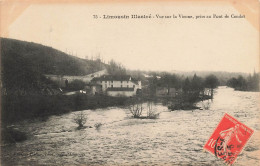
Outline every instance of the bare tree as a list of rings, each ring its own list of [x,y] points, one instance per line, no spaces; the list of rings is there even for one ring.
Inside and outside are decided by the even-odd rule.
[[[153,108],[153,102],[149,101],[147,104],[147,118],[150,119],[157,119],[158,118],[160,113],[156,113],[156,112]]]
[[[79,114],[75,115],[74,120],[73,118],[73,122],[77,124],[78,125],[78,129],[82,129],[87,121],[87,117],[83,112],[82,110]]]
[[[142,114],[143,109],[142,102],[140,102],[136,99],[133,99],[132,101],[129,110],[130,108],[130,111],[132,114],[134,118],[139,118]]]

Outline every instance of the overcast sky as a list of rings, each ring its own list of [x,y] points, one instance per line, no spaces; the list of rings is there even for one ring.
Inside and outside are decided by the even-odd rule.
[[[220,14],[239,14],[232,6],[226,5],[190,5],[186,3],[182,5],[174,3],[155,3],[135,4],[128,3],[124,4],[108,4],[50,5],[32,5],[23,12],[11,25],[9,29],[9,37],[21,40],[30,41],[47,45],[65,52],[73,52],[73,54],[83,58],[86,56],[90,57],[100,54],[106,61],[113,59],[121,63],[126,67],[130,69],[157,70],[163,70],[167,71],[176,70],[192,71],[197,70],[203,70],[241,72],[253,72],[254,69],[258,70],[259,59],[259,32],[245,19],[146,19],[132,20],[134,19],[123,20],[113,19],[115,20],[93,19],[93,15],[118,15],[145,14],[176,15],[180,14],[189,15],[212,15],[213,13]]]

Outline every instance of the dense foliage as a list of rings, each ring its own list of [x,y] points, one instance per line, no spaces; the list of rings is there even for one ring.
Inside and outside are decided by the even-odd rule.
[[[143,94],[146,94],[152,97],[158,96],[157,91],[158,89],[165,88],[167,89],[167,94],[162,95],[165,99],[164,103],[170,103],[170,104],[169,108],[173,110],[180,109],[184,110],[188,109],[196,109],[195,103],[199,101],[211,98],[212,99],[213,98],[214,90],[219,84],[217,77],[213,75],[209,75],[204,78],[200,77],[195,74],[192,78],[184,77],[179,76],[174,74],[165,73],[159,78],[155,76],[149,79],[148,87],[148,91]],[[172,92],[176,94],[170,94],[172,90],[173,89],[175,90]],[[174,98],[171,97],[174,96]]]
[[[168,96],[170,92],[170,88],[174,88],[181,91],[184,94],[191,94],[195,93],[197,96],[201,93],[203,94],[206,89],[211,89],[211,90],[215,88],[219,85],[219,82],[217,77],[213,75],[209,75],[204,78],[200,77],[195,74],[192,78],[186,77],[181,77],[177,75],[173,74],[166,73],[159,79],[155,76],[149,79],[149,83],[148,86],[150,94],[151,95],[155,95],[157,88],[165,87],[167,90]]]
[[[242,77],[244,76],[239,76],[236,78],[234,78],[234,77],[229,80],[228,79],[227,85],[230,87],[234,88],[235,90],[248,91],[259,91],[259,74],[255,73],[254,72],[253,76],[250,75],[246,78]]]

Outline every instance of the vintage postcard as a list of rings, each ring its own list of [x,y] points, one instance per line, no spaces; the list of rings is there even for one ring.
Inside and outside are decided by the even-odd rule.
[[[96,0],[0,0],[1,103],[1,166],[30,165],[161,165],[233,165],[244,166],[260,164],[260,134],[259,83],[260,79],[259,62],[259,0]]]

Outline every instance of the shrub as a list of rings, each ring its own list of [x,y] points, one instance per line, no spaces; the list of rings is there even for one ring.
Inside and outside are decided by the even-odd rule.
[[[77,129],[81,129],[85,127],[84,126],[87,121],[87,116],[81,111],[79,114],[75,115],[74,120],[73,118],[73,122],[77,124],[78,125]]]
[[[158,119],[160,114],[161,113],[156,113],[153,111],[149,111],[148,116],[147,114],[147,119]]]
[[[156,112],[153,108],[153,103],[152,102],[148,102],[147,107],[147,119],[158,119],[159,118],[159,114],[161,113],[156,113]]]
[[[100,130],[100,128],[102,125],[102,123],[97,123],[94,125],[96,130]]]
[[[143,108],[142,103],[143,102],[138,100],[141,100],[137,98],[133,98],[131,101],[131,103],[129,107],[129,109],[132,114],[134,118],[139,118],[142,114]]]

